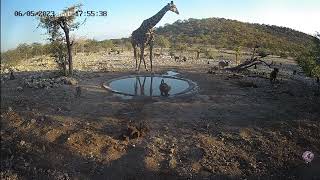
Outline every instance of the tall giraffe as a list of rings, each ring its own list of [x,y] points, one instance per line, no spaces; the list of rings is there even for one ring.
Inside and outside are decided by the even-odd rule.
[[[144,50],[147,45],[149,45],[150,49],[150,58],[151,72],[152,70],[152,63],[154,36],[154,31],[153,27],[161,20],[166,13],[166,12],[171,11],[177,13],[175,14],[179,14],[179,12],[175,5],[174,4],[172,0],[171,3],[169,3],[164,7],[156,14],[150,18],[143,21],[143,22],[139,28],[132,33],[131,41],[134,51],[134,57],[136,61],[136,71],[139,71],[141,63],[142,59],[143,60],[146,71],[148,71],[144,58]],[[138,66],[137,52],[137,48],[140,47],[140,52],[141,50],[140,57],[140,61]]]

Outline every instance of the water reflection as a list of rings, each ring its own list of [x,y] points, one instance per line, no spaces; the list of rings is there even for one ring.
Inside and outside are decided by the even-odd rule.
[[[135,77],[130,77],[122,79],[115,80],[110,83],[109,86],[111,89],[113,91],[121,94],[133,96],[169,96],[181,93],[189,88],[189,83],[185,80],[168,77],[154,76],[137,76]]]

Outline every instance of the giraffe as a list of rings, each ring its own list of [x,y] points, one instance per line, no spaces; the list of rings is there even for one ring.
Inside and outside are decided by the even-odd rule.
[[[166,13],[166,12],[171,11],[177,14],[179,14],[179,12],[175,5],[174,4],[172,0],[171,3],[169,3],[164,7],[156,14],[148,19],[144,20],[140,27],[134,31],[133,32],[131,37],[131,41],[133,48],[134,52],[134,56],[136,63],[136,71],[139,71],[141,63],[143,60],[146,71],[148,71],[144,58],[144,50],[147,45],[149,45],[150,53],[150,58],[151,72],[152,70],[152,63],[154,36],[154,27],[163,17]],[[137,48],[140,47],[140,61],[138,65],[137,52]]]

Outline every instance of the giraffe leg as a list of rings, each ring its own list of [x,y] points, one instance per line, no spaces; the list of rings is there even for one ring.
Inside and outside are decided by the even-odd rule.
[[[136,71],[138,70],[137,67],[138,69],[138,65],[137,54],[137,46],[133,44],[132,44],[134,52],[134,58],[136,62]]]
[[[141,45],[140,50],[141,51],[140,56],[140,60],[137,71],[139,71],[142,60],[144,61],[144,45]]]
[[[143,59],[142,59],[144,63],[145,70],[148,71],[148,69],[146,65],[146,63],[143,55]]]
[[[151,73],[153,70],[152,62],[153,60],[153,42],[151,42],[149,43],[150,49],[150,61],[151,69]]]

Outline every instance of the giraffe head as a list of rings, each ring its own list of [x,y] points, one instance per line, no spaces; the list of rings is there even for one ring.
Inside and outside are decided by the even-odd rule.
[[[168,10],[173,12],[177,14],[179,14],[179,12],[176,6],[173,2],[172,0],[171,3],[168,3],[167,8],[168,6]]]

